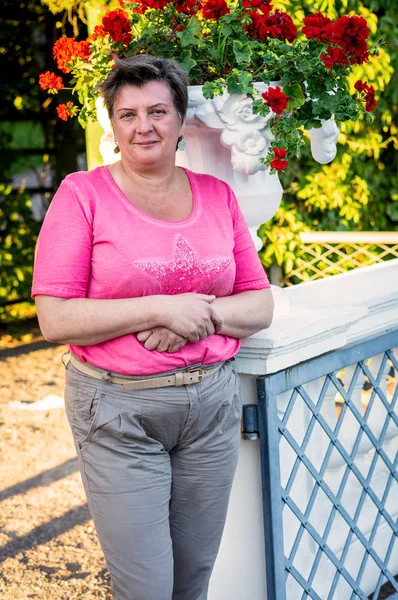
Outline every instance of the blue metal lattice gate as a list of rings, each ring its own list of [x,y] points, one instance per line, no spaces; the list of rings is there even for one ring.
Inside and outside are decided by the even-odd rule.
[[[391,598],[398,598],[398,583],[394,577],[398,572],[398,474],[398,384],[398,331],[315,358],[283,371],[258,378],[258,415],[261,455],[268,600],[352,600],[356,598],[378,600],[383,583],[389,582],[395,592]]]

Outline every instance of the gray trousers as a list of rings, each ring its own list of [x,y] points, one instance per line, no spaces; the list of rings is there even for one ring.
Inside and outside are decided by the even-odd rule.
[[[66,372],[65,403],[67,416],[72,429],[82,478],[90,510],[111,577],[113,600],[206,600],[209,581],[221,540],[234,473],[236,468],[240,438],[241,403],[239,378],[232,368],[231,361],[227,361],[220,369],[197,384],[136,391],[125,391],[122,385],[104,382],[81,373],[69,363]]]

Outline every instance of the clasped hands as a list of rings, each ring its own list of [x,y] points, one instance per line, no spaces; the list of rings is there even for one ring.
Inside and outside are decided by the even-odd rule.
[[[135,333],[137,338],[147,350],[172,353],[177,351],[189,342],[196,342],[216,333],[221,333],[224,320],[214,303],[217,296],[192,293],[185,293],[180,295],[166,296],[159,296],[161,320],[165,324]]]

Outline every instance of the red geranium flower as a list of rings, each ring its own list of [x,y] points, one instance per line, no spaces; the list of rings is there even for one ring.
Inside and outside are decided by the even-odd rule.
[[[177,12],[180,14],[187,14],[192,15],[197,13],[202,7],[202,2],[199,0],[173,0],[173,2]]]
[[[280,171],[288,167],[288,161],[282,159],[284,159],[286,155],[286,150],[283,148],[275,148],[275,147],[271,150],[273,150],[275,158],[270,163],[270,167],[273,169],[277,169],[275,170]]]
[[[78,42],[73,38],[61,37],[55,43],[53,49],[53,55],[57,63],[58,69],[64,73],[69,73],[72,69],[66,66],[68,63],[77,58],[87,61],[90,59],[90,43],[86,41]]]
[[[264,104],[270,107],[273,112],[277,114],[282,114],[286,108],[290,97],[282,92],[280,87],[276,86],[275,88],[269,86],[268,90],[262,93],[262,96],[264,100]]]
[[[216,20],[226,14],[230,14],[230,9],[225,1],[226,0],[208,0],[205,4],[202,9],[202,13],[203,17],[207,19]]]
[[[369,87],[367,83],[368,82],[362,82],[362,80],[358,80],[354,85],[354,87],[357,91],[362,92],[363,92],[367,91],[368,87]]]
[[[365,108],[367,112],[372,112],[377,105],[377,102],[375,98],[375,91],[373,86],[369,86],[369,89],[365,96],[365,99],[366,103]]]
[[[58,117],[63,120],[67,121],[69,117],[73,117],[76,116],[77,112],[77,107],[72,104],[74,103],[70,102],[65,103],[67,104],[61,104],[56,107]]]
[[[149,9],[163,10],[162,9],[171,1],[169,0],[140,0],[141,7],[140,5],[140,7],[136,9],[136,12],[143,14]]]
[[[265,40],[268,36],[268,15],[255,12],[250,12],[249,15],[251,19],[251,24],[244,26],[244,30],[245,29],[249,37],[261,41]]]
[[[369,57],[369,53],[367,43],[366,41],[358,41],[356,48],[351,51],[350,64],[362,64],[368,61]]]
[[[369,59],[369,55],[366,42],[370,34],[370,31],[365,18],[354,15],[352,16],[343,16],[337,19],[331,27],[331,34],[330,41],[338,45],[348,54],[352,55],[349,61],[353,64],[356,63],[361,64]]]
[[[297,28],[293,23],[289,15],[278,10],[271,15],[254,12],[250,12],[251,24],[244,27],[249,37],[262,41],[269,37],[272,38],[277,38],[283,41],[286,39],[290,42],[293,42],[297,35]]]
[[[52,72],[48,71],[39,75],[39,83],[40,87],[44,90],[48,89],[50,94],[56,94],[59,90],[63,89],[64,85],[61,77]]]
[[[113,41],[117,42],[121,42],[126,45],[132,40],[130,21],[126,12],[118,8],[114,11],[110,11],[102,18],[102,24],[104,31],[110,35]]]
[[[359,80],[354,85],[355,89],[361,93],[364,93],[364,98],[366,103],[365,108],[367,112],[372,112],[376,106],[377,102],[375,98],[375,90],[373,86],[369,86],[367,82],[363,82]]]
[[[334,42],[346,46],[348,50],[351,48],[355,48],[358,41],[365,41],[369,38],[370,31],[365,18],[355,15],[350,16],[343,16],[334,21],[332,28],[332,37]]]
[[[272,9],[272,7],[271,0],[243,0],[242,4],[243,8],[253,10],[261,10],[262,12],[263,13],[268,15]]]
[[[268,37],[277,38],[283,41],[288,40],[291,44],[297,36],[297,28],[294,24],[290,16],[286,13],[277,9],[273,14],[268,17]]]
[[[326,40],[329,41],[331,33],[331,26],[332,22],[329,18],[324,16],[321,12],[315,13],[304,18],[304,26],[302,29],[302,33],[309,39],[316,39],[322,42]]]
[[[343,49],[335,47],[329,47],[326,54],[321,54],[320,58],[328,69],[332,68],[336,64],[343,66],[349,62],[346,53]]]

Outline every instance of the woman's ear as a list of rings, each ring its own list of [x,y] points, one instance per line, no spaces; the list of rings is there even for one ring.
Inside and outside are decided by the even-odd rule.
[[[185,119],[182,123],[180,127],[176,150],[178,150],[182,151],[185,149],[186,145],[184,141],[183,141],[185,129]]]
[[[116,137],[115,139],[115,135],[113,129],[112,130],[113,142],[114,146],[114,150],[113,150],[115,154],[116,154],[120,153],[120,149]]]

